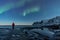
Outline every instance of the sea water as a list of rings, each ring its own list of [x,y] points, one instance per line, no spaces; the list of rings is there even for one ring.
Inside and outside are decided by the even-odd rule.
[[[20,28],[27,27],[31,27],[31,25],[15,25],[15,28]],[[12,26],[10,25],[0,25],[0,28],[12,28]]]

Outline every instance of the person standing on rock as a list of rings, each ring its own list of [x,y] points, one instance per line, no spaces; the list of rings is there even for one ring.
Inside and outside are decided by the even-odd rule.
[[[15,24],[13,21],[12,26],[13,31],[14,30]]]

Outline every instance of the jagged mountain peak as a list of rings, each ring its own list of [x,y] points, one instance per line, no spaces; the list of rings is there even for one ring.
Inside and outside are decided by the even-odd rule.
[[[60,16],[56,16],[56,17],[46,20],[42,20],[39,22],[35,22],[32,24],[59,24],[60,22]]]

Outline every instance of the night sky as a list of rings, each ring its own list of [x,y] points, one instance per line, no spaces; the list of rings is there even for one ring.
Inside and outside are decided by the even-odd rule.
[[[60,0],[0,0],[0,25],[9,25],[13,23],[11,22],[15,22],[16,25],[31,25],[33,22],[47,19],[52,18],[56,16],[60,16]]]

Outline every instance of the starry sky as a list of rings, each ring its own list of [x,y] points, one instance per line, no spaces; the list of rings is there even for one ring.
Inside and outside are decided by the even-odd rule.
[[[16,25],[31,25],[33,22],[47,19],[52,18],[56,16],[60,16],[60,0],[0,0],[0,25],[9,25],[13,22],[15,22]]]

